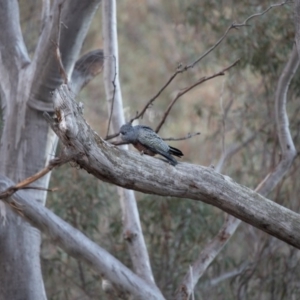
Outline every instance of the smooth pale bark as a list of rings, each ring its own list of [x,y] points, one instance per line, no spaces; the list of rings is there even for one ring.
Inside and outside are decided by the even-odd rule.
[[[300,249],[300,215],[263,197],[254,191],[235,182],[230,178],[216,172],[211,168],[185,163],[181,163],[174,167],[159,159],[141,155],[131,151],[127,151],[118,148],[105,141],[92,130],[83,118],[80,107],[71,98],[64,84],[59,91],[62,97],[55,97],[54,104],[55,109],[60,116],[67,116],[59,121],[48,117],[48,121],[66,148],[66,153],[77,153],[81,155],[76,161],[79,166],[101,180],[127,188],[151,194],[194,199],[213,205],[246,222]]]
[[[295,40],[297,47],[298,54],[300,57],[300,0],[295,0],[295,13],[294,17],[295,25]]]
[[[62,63],[69,80],[70,80],[75,63],[78,58],[83,42],[95,12],[100,4],[100,0],[80,1],[82,0],[68,0],[62,1],[58,0],[53,3],[50,13],[46,16],[43,28],[34,56],[32,66],[34,70],[34,85],[32,89],[30,99],[28,104],[37,110],[42,111],[52,111],[53,109],[51,92],[57,88],[63,81],[59,71],[59,64],[55,53],[58,36],[60,36],[59,43],[59,47],[61,55]],[[58,32],[59,26],[61,20],[60,33]]]
[[[117,30],[116,7],[116,0],[104,0],[102,6],[103,12],[102,16],[103,22],[104,56],[107,58],[104,62],[104,79],[107,102],[108,102],[108,114],[111,119],[111,128],[114,132],[118,132],[120,128],[125,122],[121,89],[119,81],[119,68],[118,49]],[[123,235],[128,247],[134,271],[142,278],[149,283],[154,284],[154,279],[146,246],[140,222],[139,214],[135,197],[134,192],[129,190],[118,187],[118,192],[120,199],[123,217]],[[123,145],[121,149],[128,150],[128,145]]]
[[[51,15],[47,11],[48,1],[44,1],[43,26],[41,35],[32,62],[29,58],[20,28],[19,19],[18,0],[1,0],[0,9],[0,89],[4,123],[0,147],[0,173],[17,182],[35,173],[42,168],[55,153],[57,138],[46,123],[41,111],[45,110],[52,111],[53,107],[50,90],[56,88],[61,82],[57,61],[54,55],[54,42],[58,34],[59,4],[63,2],[61,9],[61,21],[68,25],[68,31],[65,27],[61,33],[61,47],[62,59],[67,74],[71,75],[84,38],[94,12],[98,6],[100,1],[79,1],[69,0],[52,2]],[[7,221],[4,225],[1,221],[0,228],[0,299],[22,299],[39,300],[46,299],[43,283],[40,264],[40,233],[26,223],[18,216],[11,212],[10,208],[6,206],[6,213]],[[46,191],[29,190],[25,192],[29,198],[45,204],[46,196]],[[46,188],[48,185],[50,173],[36,182],[35,185]],[[1,205],[2,212],[3,216],[3,205]]]
[[[21,214],[24,218],[34,226],[49,236],[53,241],[70,255],[77,259],[83,260],[91,266],[99,275],[104,277],[112,282],[117,289],[133,295],[138,299],[143,300],[147,299],[160,300],[165,299],[158,290],[130,270],[105,250],[93,242],[78,230],[74,228],[66,222],[61,219],[48,209],[27,196],[24,191],[19,191],[11,197],[4,200],[13,206],[15,210]],[[0,190],[2,191],[15,184],[5,176],[0,175]],[[28,223],[23,221],[22,223],[29,227]],[[22,299],[32,299],[23,297]]]

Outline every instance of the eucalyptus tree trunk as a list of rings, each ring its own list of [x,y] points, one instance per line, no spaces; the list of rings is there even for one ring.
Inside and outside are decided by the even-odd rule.
[[[44,111],[53,112],[52,91],[62,83],[62,79],[56,52],[58,42],[65,71],[74,92],[78,92],[96,73],[87,67],[83,69],[84,64],[93,56],[95,64],[102,63],[102,52],[92,52],[81,59],[81,64],[75,64],[85,36],[94,13],[101,0],[87,1],[74,0],[58,1],[53,1],[51,9],[49,0],[43,0],[42,29],[33,58],[29,57],[22,35],[19,20],[19,9],[17,0],[0,0],[0,94],[2,109],[2,117],[4,123],[0,147],[0,173],[17,182],[35,173],[45,165],[55,152],[57,139],[42,115]],[[5,216],[0,225],[0,299],[10,299],[15,300],[22,299],[39,300],[46,299],[40,264],[40,232],[14,213],[8,206],[0,205],[2,210],[0,216]],[[29,190],[25,192],[29,197],[44,204],[46,199],[46,191]],[[49,181],[49,175],[35,182],[35,186],[47,188]],[[64,26],[58,26],[62,22]]]

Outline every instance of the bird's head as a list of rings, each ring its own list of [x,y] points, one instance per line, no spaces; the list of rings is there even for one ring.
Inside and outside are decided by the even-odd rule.
[[[132,123],[125,123],[120,129],[120,134],[123,141],[130,143],[134,143],[136,140],[136,133],[134,127],[130,124]]]

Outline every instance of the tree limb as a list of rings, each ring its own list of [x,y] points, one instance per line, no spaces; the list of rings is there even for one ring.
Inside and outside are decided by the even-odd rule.
[[[104,276],[113,283],[118,289],[123,290],[141,299],[151,299],[155,300],[160,299],[165,299],[151,286],[134,273],[106,251],[90,240],[78,230],[74,228],[66,222],[61,219],[42,205],[32,199],[28,198],[27,194],[23,191],[19,191],[12,196],[3,200],[12,206],[17,212],[34,226],[51,237],[52,240],[70,255],[77,259],[81,259],[87,263],[98,273]],[[1,191],[15,184],[5,176],[0,175],[0,187]]]
[[[264,196],[270,193],[287,172],[289,169],[296,155],[295,147],[290,134],[288,123],[288,118],[286,110],[286,100],[288,88],[291,81],[299,64],[298,56],[296,47],[294,47],[290,57],[280,77],[277,87],[275,98],[275,104],[277,131],[278,136],[280,140],[281,149],[283,154],[281,160],[273,172],[269,173],[261,183],[254,190]],[[200,278],[214,259],[220,252],[235,232],[241,222],[240,220],[231,215],[228,215],[223,225],[218,233],[206,246],[201,252],[196,262],[193,263],[193,274],[192,278],[188,270],[177,290],[175,299],[178,300],[187,299],[194,289],[195,286]],[[220,163],[217,167],[219,172],[225,159],[221,159]],[[265,211],[270,213],[270,208]]]
[[[56,132],[67,150],[85,154],[79,159],[75,159],[78,165],[101,180],[112,183],[125,188],[158,195],[194,199],[213,205],[254,226],[300,249],[300,219],[298,214],[267,199],[248,188],[237,184],[231,179],[216,172],[210,168],[184,163],[180,163],[175,167],[168,165],[164,161],[118,148],[106,142],[89,127],[76,103],[70,96],[66,87],[62,86],[60,90],[62,98],[56,97],[54,103],[56,113],[60,116],[67,115],[61,112],[67,108],[71,111],[64,122],[69,122],[69,126],[59,127],[62,121],[54,120],[52,127]],[[77,132],[72,132],[72,124],[76,124]]]
[[[52,3],[51,13],[46,17],[46,21],[35,51],[32,67],[34,72],[34,85],[31,93],[31,97],[28,103],[30,107],[34,108],[41,111],[53,111],[51,92],[57,88],[63,81],[61,76],[56,54],[56,46],[52,41],[56,41],[59,34],[59,28],[58,24],[62,24],[60,32],[59,47],[61,55],[61,61],[68,79],[70,79],[77,58],[78,58],[81,47],[94,14],[100,4],[100,0],[91,1],[69,0],[57,0]],[[60,7],[62,5],[60,12]]]
[[[177,76],[179,74],[183,73],[192,68],[196,65],[204,58],[220,45],[221,43],[226,37],[231,29],[247,26],[249,21],[254,18],[257,17],[261,16],[265,14],[273,8],[282,6],[288,3],[292,2],[287,0],[286,1],[276,4],[271,5],[265,10],[260,13],[257,13],[252,15],[247,18],[241,23],[237,23],[233,22],[232,24],[228,26],[224,33],[216,43],[202,54],[201,56],[191,63],[184,66],[180,65],[179,65],[177,69],[170,77],[160,90],[149,100],[141,111],[141,112],[136,114],[136,116],[131,119],[130,122],[132,123],[133,121],[142,117],[146,111],[160,95],[170,84]]]
[[[45,190],[44,188],[38,187],[28,187],[28,185],[36,181],[48,173],[54,168],[62,165],[68,162],[73,158],[71,157],[67,157],[69,158],[58,158],[51,160],[47,166],[35,174],[23,180],[17,184],[10,187],[6,190],[0,193],[0,199],[4,199],[11,196],[12,195],[16,192],[21,189],[27,189],[25,188],[31,189],[29,188],[36,189]]]
[[[8,105],[12,105],[9,103],[10,91],[12,90],[16,91],[18,82],[19,74],[20,70],[29,64],[30,64],[30,60],[20,27],[18,0],[2,0],[0,7],[0,66],[1,64],[0,73],[0,85],[2,92],[5,96],[2,95],[1,99],[3,109]]]
[[[178,92],[174,99],[171,102],[167,108],[162,118],[162,119],[154,131],[158,133],[165,121],[172,108],[178,99],[185,94],[195,87],[209,80],[219,76],[225,75],[225,72],[235,66],[240,60],[241,59],[239,59],[234,62],[234,63],[220,71],[210,76],[204,77],[200,79],[196,82],[190,86]]]
[[[189,139],[193,137],[202,134],[199,132],[195,132],[197,133],[188,133],[186,136],[178,138],[172,138],[174,137],[168,138],[161,138],[165,141],[179,141]]]
[[[22,68],[30,63],[30,59],[23,38],[20,25],[18,0],[2,0],[0,8],[0,23],[1,29],[0,33],[1,53],[1,60],[2,62],[1,73],[4,72],[3,67],[5,67],[5,72],[10,74],[13,66],[14,67]]]
[[[287,95],[289,86],[291,81],[292,80],[299,65],[299,59],[296,46],[294,46],[291,54],[288,61],[283,70],[279,79],[275,95],[275,116],[276,120],[277,134],[279,139],[281,151],[281,159],[277,166],[270,174],[267,181],[264,186],[259,192],[264,195],[270,192],[278,183],[282,178],[288,171],[297,153],[289,128],[289,124],[288,117],[286,109]]]

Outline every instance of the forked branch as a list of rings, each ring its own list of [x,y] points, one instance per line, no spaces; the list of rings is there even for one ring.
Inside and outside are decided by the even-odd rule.
[[[186,88],[185,88],[178,92],[174,99],[171,101],[164,114],[163,115],[162,119],[156,128],[155,131],[158,133],[165,121],[172,108],[178,99],[185,94],[194,88],[203,83],[207,81],[216,77],[225,75],[226,70],[227,71],[236,65],[240,60],[241,59],[239,59],[234,62],[234,63],[220,71],[210,76],[204,77],[203,77],[193,84]]]
[[[146,111],[161,94],[171,83],[177,76],[177,75],[181,74],[194,67],[203,59],[214,50],[218,47],[227,36],[231,29],[236,29],[244,26],[248,26],[248,22],[254,18],[261,16],[265,14],[273,8],[282,6],[288,3],[293,3],[287,0],[280,3],[271,5],[266,9],[260,13],[254,14],[248,17],[241,23],[236,23],[234,22],[230,25],[228,27],[218,41],[193,62],[184,66],[180,65],[158,92],[149,100],[141,111],[137,113],[135,117],[130,120],[131,124],[133,121],[142,117]]]

